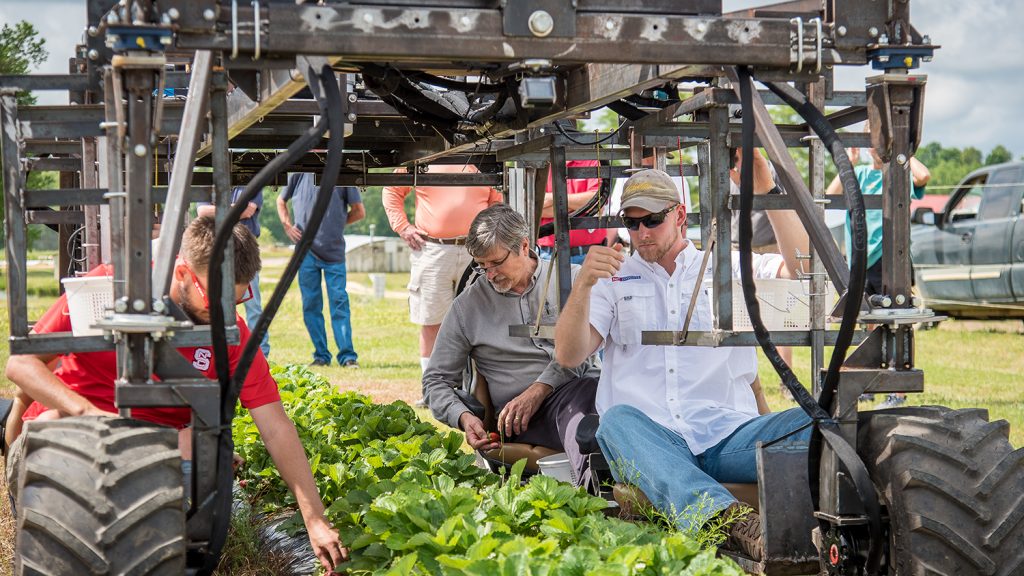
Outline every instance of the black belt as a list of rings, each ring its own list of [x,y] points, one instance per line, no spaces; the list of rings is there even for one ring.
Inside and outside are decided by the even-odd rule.
[[[426,241],[439,244],[446,245],[455,245],[460,246],[466,244],[466,238],[465,236],[449,238],[437,238],[429,236],[426,236]]]

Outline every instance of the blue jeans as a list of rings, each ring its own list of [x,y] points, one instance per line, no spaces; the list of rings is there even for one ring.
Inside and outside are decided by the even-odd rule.
[[[344,262],[331,263],[320,259],[309,252],[298,269],[298,279],[303,307],[303,320],[314,346],[313,359],[330,364],[331,356],[327,341],[323,311],[323,295],[321,285],[321,271],[326,284],[332,328],[335,341],[338,347],[337,361],[340,365],[349,360],[358,360],[352,341],[351,316],[349,300],[346,290],[346,268]]]
[[[553,248],[547,247],[538,247],[537,252],[541,259],[550,260],[554,252]],[[570,264],[582,265],[586,255],[585,253],[581,254],[574,254],[570,256]]]
[[[610,463],[615,480],[637,485],[657,509],[666,513],[681,530],[697,529],[701,526],[690,526],[691,520],[705,520],[737,500],[720,483],[757,483],[756,460],[756,444],[776,439],[801,427],[811,421],[801,408],[763,415],[746,422],[729,436],[699,455],[694,455],[683,438],[653,421],[639,410],[629,405],[615,405],[602,415],[597,435],[598,442]],[[784,440],[788,444],[806,447],[812,431],[808,428]],[[710,506],[700,510],[700,503],[704,492],[711,499]]]
[[[261,295],[259,287],[259,275],[257,274],[250,283],[250,287],[253,295],[251,299],[243,303],[246,315],[246,322],[250,330],[253,330],[259,317],[262,313],[262,308]],[[269,338],[269,329],[264,335],[260,344],[260,348],[265,356],[269,356],[270,351]]]

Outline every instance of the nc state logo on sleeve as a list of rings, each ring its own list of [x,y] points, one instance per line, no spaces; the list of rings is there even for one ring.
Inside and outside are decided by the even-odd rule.
[[[211,350],[203,348],[197,348],[194,353],[194,358],[192,363],[193,367],[201,371],[205,371],[209,369],[211,364],[210,360],[212,355]]]

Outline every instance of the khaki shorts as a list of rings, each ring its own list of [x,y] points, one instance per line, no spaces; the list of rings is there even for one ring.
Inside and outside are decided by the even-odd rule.
[[[426,242],[421,250],[411,250],[411,267],[410,280],[408,284],[411,322],[421,325],[436,325],[440,324],[451,305],[459,282],[466,269],[472,262],[465,246],[449,245]]]

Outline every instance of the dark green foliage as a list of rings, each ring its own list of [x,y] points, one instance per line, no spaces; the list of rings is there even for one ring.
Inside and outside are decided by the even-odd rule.
[[[475,466],[473,456],[462,451],[462,436],[456,432],[441,433],[431,424],[420,421],[406,404],[375,405],[362,395],[337,392],[326,380],[301,366],[273,368],[287,412],[292,417],[308,454],[321,495],[328,506],[327,514],[352,552],[352,561],[346,568],[349,574],[367,574],[572,575],[710,574],[739,576],[743,572],[730,561],[715,559],[714,550],[702,550],[696,541],[680,533],[667,532],[653,524],[637,525],[604,516],[605,501],[546,476],[536,476],[521,484],[522,462],[513,467],[507,482]],[[251,418],[241,410],[233,425],[237,451],[248,461],[243,476],[246,494],[264,511],[273,512],[294,504],[266,452]],[[301,521],[296,513],[291,526],[300,529]]]

